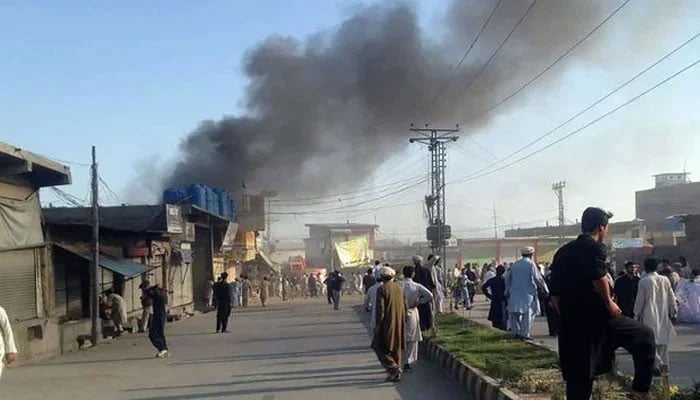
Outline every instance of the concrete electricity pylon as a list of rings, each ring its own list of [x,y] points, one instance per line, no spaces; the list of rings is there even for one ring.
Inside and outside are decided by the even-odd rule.
[[[563,244],[565,239],[564,237],[565,235],[564,228],[565,224],[564,203],[564,197],[563,190],[566,185],[566,181],[560,181],[552,185],[552,189],[555,193],[558,199],[558,213],[559,235],[559,240],[560,244]]]
[[[454,129],[439,129],[431,128],[426,124],[425,128],[414,128],[412,123],[409,131],[418,133],[423,136],[410,138],[408,142],[413,143],[417,142],[427,145],[431,155],[431,193],[424,198],[428,215],[429,225],[426,230],[426,238],[430,241],[433,254],[440,255],[443,260],[443,265],[447,265],[445,260],[447,240],[451,238],[451,227],[446,225],[445,198],[445,171],[447,163],[446,142],[457,142],[458,136],[451,135],[460,131],[458,126]]]

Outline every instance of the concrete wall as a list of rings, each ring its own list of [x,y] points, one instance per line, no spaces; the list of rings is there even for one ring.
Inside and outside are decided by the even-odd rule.
[[[651,224],[663,223],[664,219],[670,216],[682,214],[700,214],[700,182],[695,183],[681,184],[655,189],[640,191],[636,192],[636,215],[638,219],[642,219]]]
[[[38,319],[12,323],[12,327],[19,354],[18,355],[20,360],[29,360],[50,357],[60,353],[60,340],[59,327],[55,320],[46,318]]]

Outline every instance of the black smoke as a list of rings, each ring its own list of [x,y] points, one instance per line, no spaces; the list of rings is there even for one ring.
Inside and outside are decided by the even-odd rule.
[[[403,145],[409,135],[407,128],[411,122],[453,125],[465,111],[459,107],[439,120],[431,120],[437,113],[426,114],[431,108],[436,93],[450,74],[454,65],[495,5],[495,0],[454,1],[441,25],[445,31],[440,36],[422,31],[415,9],[410,4],[371,5],[358,10],[333,31],[317,34],[304,40],[273,35],[249,51],[244,61],[244,70],[250,82],[245,93],[245,115],[205,121],[184,139],[180,146],[181,156],[172,173],[164,179],[164,186],[201,183],[224,187],[236,194],[244,181],[249,190],[274,189],[284,194],[323,194],[362,183],[383,161]],[[461,94],[461,86],[475,74],[484,58],[475,56],[492,50],[528,7],[528,1],[504,0],[486,35],[490,37],[456,73],[447,93],[437,105],[442,109],[456,105],[444,104],[446,99],[470,99],[466,104],[479,108],[494,101],[491,92]],[[488,78],[497,81],[504,71],[495,71]]]

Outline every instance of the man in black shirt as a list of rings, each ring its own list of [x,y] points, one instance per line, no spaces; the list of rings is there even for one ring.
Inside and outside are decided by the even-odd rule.
[[[424,286],[433,293],[434,293],[436,286],[432,278],[431,270],[423,265],[423,258],[417,255],[412,257],[415,268],[415,274],[414,281]],[[418,305],[420,324],[421,331],[426,331],[431,329],[433,324],[432,317],[432,303],[427,303]]]
[[[166,309],[167,299],[167,293],[157,285],[144,288],[145,294],[149,299],[153,306],[153,315],[150,327],[149,328],[149,338],[151,342],[158,351],[156,355],[157,358],[165,358],[169,356],[169,353],[164,331],[167,319],[167,313]]]
[[[649,390],[651,384],[655,353],[655,342],[653,332],[648,328],[628,317],[622,316],[622,311],[613,300],[606,268],[606,247],[603,243],[608,230],[608,222],[612,214],[599,208],[587,208],[583,214],[581,223],[582,235],[560,248],[555,255],[551,269],[551,303],[560,314],[559,352],[562,374],[565,381],[568,400],[589,400],[592,392],[594,377],[609,372],[612,368],[615,349],[622,347],[632,354],[635,368],[632,394],[641,399],[650,399]]]
[[[635,262],[629,261],[625,264],[625,274],[616,280],[614,286],[614,291],[615,299],[622,311],[622,314],[631,318],[634,318],[634,314],[633,310],[636,297],[639,280],[639,267]]]
[[[216,323],[216,333],[222,332],[223,333],[228,332],[227,327],[231,309],[232,298],[231,293],[231,287],[227,280],[228,274],[224,272],[221,275],[221,280],[214,284],[213,290],[217,308]]]
[[[342,293],[343,283],[346,281],[338,271],[333,271],[330,276],[326,280],[325,282],[331,295],[331,298],[334,306],[334,310],[340,310],[340,298]]]

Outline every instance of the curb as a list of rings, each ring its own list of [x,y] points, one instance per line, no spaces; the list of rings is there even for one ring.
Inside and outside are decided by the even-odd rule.
[[[453,379],[467,390],[474,400],[520,400],[520,397],[511,391],[503,387],[495,380],[487,376],[477,369],[470,366],[459,360],[446,350],[440,346],[431,341],[425,341],[421,343],[421,351],[424,356],[436,363]]]

